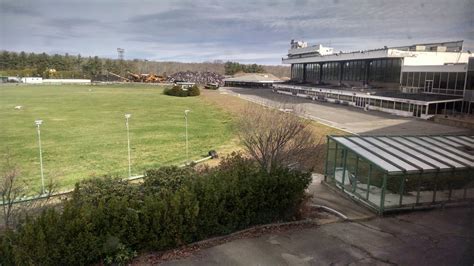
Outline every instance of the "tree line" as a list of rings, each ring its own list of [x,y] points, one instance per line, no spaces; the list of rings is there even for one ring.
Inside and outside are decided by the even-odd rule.
[[[218,61],[198,63],[162,62],[135,59],[131,60],[122,60],[105,58],[101,58],[97,56],[84,57],[80,55],[71,55],[67,53],[63,55],[57,54],[51,55],[44,53],[29,53],[23,52],[0,51],[0,76],[36,76],[46,78],[89,78],[93,79],[102,76],[107,75],[107,72],[111,72],[121,75],[127,75],[127,72],[140,73],[152,73],[162,75],[166,75],[182,71],[207,71],[221,74],[232,75],[239,72],[252,73],[261,73],[266,72],[281,77],[289,76],[289,67],[285,66],[266,66],[254,64],[247,65],[234,62],[228,62]]]
[[[132,69],[129,62],[109,59],[100,58],[97,56],[91,57],[83,57],[80,55],[59,54],[49,55],[45,53],[34,53],[1,51],[0,54],[0,74],[11,76],[40,76],[46,78],[92,78],[105,73],[105,71],[119,72]]]
[[[263,66],[261,65],[254,64],[248,65],[242,64],[235,62],[226,62],[224,68],[225,66],[225,74],[228,75],[233,75],[240,72],[249,73],[264,73],[266,72]]]

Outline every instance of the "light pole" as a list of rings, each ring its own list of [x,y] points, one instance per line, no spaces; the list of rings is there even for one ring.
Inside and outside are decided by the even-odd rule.
[[[189,161],[188,144],[188,114],[190,111],[191,110],[186,110],[184,111],[185,115],[185,128],[186,132],[185,130],[186,147],[186,159],[188,163]]]
[[[131,177],[131,155],[130,144],[129,127],[129,119],[131,116],[131,114],[125,114],[126,122],[127,135],[128,149],[128,167],[129,177]]]
[[[42,194],[45,194],[44,181],[43,165],[42,156],[42,149],[41,140],[40,125],[42,124],[43,120],[35,120],[35,124],[37,125],[38,141],[39,147],[40,165],[41,180],[42,190]]]

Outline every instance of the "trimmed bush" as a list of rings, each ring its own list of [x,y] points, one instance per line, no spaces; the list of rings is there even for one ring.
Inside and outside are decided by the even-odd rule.
[[[164,90],[164,94],[172,96],[183,97],[194,96],[198,96],[200,95],[200,91],[197,85],[195,85],[185,90],[181,88],[181,86],[176,85],[171,88],[167,88]]]
[[[169,167],[164,167],[157,169],[151,169],[146,171],[145,174],[143,186],[147,189],[152,190],[168,189],[174,192],[183,185],[185,181],[193,178],[193,176],[197,174],[194,169],[189,167],[179,168],[176,166]]]
[[[293,219],[304,197],[304,192],[310,181],[310,174],[284,168],[276,168],[270,173],[262,169],[252,160],[236,154],[224,159],[218,167],[197,172],[190,168],[166,167],[147,171],[143,184],[132,184],[108,177],[85,181],[77,184],[71,199],[65,202],[61,213],[51,208],[35,218],[29,218],[13,232],[9,232],[0,239],[0,264],[5,265],[9,264],[72,265],[102,262],[108,264],[123,264],[132,258],[138,250],[165,250],[213,236],[229,233],[253,225]]]
[[[200,91],[197,85],[196,85],[192,86],[192,87],[188,89],[188,96],[198,96],[200,95]]]

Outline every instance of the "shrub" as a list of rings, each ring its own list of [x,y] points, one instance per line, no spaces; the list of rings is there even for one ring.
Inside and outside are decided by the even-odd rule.
[[[187,89],[187,90],[182,89],[181,86],[176,85],[171,88],[168,88],[164,90],[164,94],[172,96],[183,97],[194,96],[198,96],[200,95],[200,91],[197,85],[192,86],[192,87]]]
[[[164,94],[172,96],[184,97],[188,95],[187,94],[184,90],[182,90],[180,86],[174,86],[171,88],[167,88],[164,90]]]
[[[218,167],[198,172],[190,168],[165,167],[147,171],[143,184],[132,184],[108,177],[85,181],[77,184],[71,199],[64,203],[62,212],[51,209],[46,210],[36,218],[29,218],[14,232],[10,232],[0,239],[1,264],[30,264],[53,265],[88,264],[100,262],[108,264],[124,264],[136,255],[136,250],[162,250],[172,248],[208,237],[227,233],[253,225],[275,221],[292,219],[304,197],[304,191],[310,181],[310,174],[284,168],[275,168],[269,172],[263,169],[255,162],[238,154],[224,159]]]
[[[200,95],[200,91],[197,85],[196,85],[192,86],[192,87],[188,89],[188,96],[198,96]]]
[[[158,189],[168,189],[172,191],[176,191],[180,187],[183,185],[186,180],[190,180],[196,173],[194,169],[189,167],[179,168],[176,166],[170,166],[157,169],[151,169],[146,171],[145,174],[143,186],[147,189],[155,190]]]

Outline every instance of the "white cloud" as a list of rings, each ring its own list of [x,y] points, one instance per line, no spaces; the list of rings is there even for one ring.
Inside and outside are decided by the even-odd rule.
[[[290,39],[301,39],[333,45],[336,50],[353,50],[440,40],[465,39],[467,47],[474,48],[474,19],[471,12],[474,8],[474,2],[470,0],[453,0],[353,1],[332,0],[320,1],[288,1],[284,0],[264,1],[227,1],[207,0],[199,1],[145,0],[135,1],[113,0],[1,0],[0,5],[0,49],[42,52],[64,52],[114,57],[116,47],[126,48],[126,58],[145,58],[149,59],[187,61],[237,60],[249,62],[279,64],[287,50]]]

